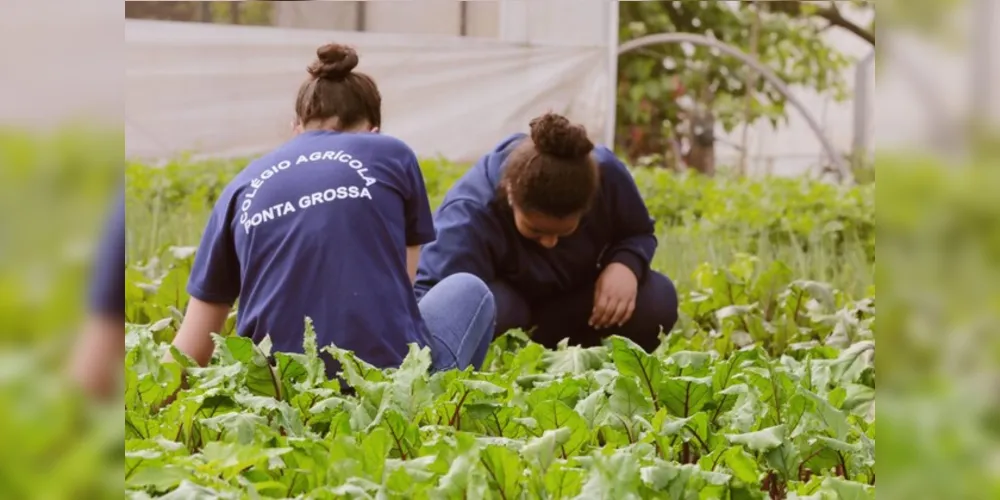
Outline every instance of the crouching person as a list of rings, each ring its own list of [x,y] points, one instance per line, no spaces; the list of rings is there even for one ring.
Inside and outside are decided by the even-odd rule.
[[[452,187],[435,215],[436,240],[423,248],[417,273],[416,294],[430,293],[454,273],[470,273],[487,282],[495,299],[497,311],[496,335],[514,328],[533,330],[532,339],[550,348],[567,336],[573,345],[597,346],[604,337],[614,334],[628,337],[649,352],[659,345],[659,333],[671,331],[678,318],[678,295],[670,278],[649,268],[657,246],[653,222],[629,171],[608,148],[595,148],[582,127],[569,123],[564,117],[550,113],[532,120],[530,135],[516,134],[507,138],[486,155]]]
[[[435,233],[424,181],[414,152],[400,140],[379,133],[381,97],[372,78],[352,70],[359,60],[353,49],[336,45],[321,46],[296,99],[296,137],[248,165],[223,191],[206,226],[187,287],[192,300],[173,344],[202,365],[209,363],[214,347],[210,333],[220,332],[235,301],[240,299],[236,333],[259,342],[268,335],[276,352],[303,352],[304,317],[312,318],[319,347],[333,344],[353,352],[361,359],[379,368],[397,367],[405,357],[410,343],[431,347],[434,370],[481,366],[496,326],[494,296],[483,280],[471,274],[454,273],[417,301],[413,288],[420,245],[433,241]],[[326,355],[328,376],[334,377],[339,367]]]

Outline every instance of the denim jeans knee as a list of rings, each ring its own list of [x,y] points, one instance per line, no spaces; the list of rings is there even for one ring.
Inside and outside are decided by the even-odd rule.
[[[420,310],[431,336],[431,346],[434,370],[444,370],[454,368],[463,369],[470,365],[480,368],[486,356],[493,334],[496,317],[496,308],[493,294],[480,278],[468,273],[459,273],[447,277],[426,293],[419,303]]]

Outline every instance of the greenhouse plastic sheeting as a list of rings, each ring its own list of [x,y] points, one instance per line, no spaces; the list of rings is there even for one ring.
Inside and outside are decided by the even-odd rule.
[[[530,118],[551,109],[585,125],[595,141],[606,134],[610,78],[608,50],[599,46],[543,46],[448,36],[403,35],[129,20],[125,24],[126,50],[125,114],[126,154],[132,158],[163,159],[186,153],[198,156],[237,156],[263,153],[290,137],[295,95],[318,46],[333,41],[355,46],[361,58],[357,69],[375,77],[383,96],[383,132],[403,139],[421,156],[439,156],[458,161],[475,160],[508,133],[527,130]]]

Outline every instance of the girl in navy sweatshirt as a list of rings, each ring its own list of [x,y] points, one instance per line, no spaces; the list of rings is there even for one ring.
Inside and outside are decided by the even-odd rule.
[[[517,134],[506,138],[463,176],[447,194],[434,219],[437,239],[422,248],[415,287],[419,298],[445,278],[456,273],[472,273],[486,282],[494,295],[497,311],[496,335],[516,327],[532,331],[532,340],[551,348],[568,336],[570,343],[585,346],[598,345],[603,337],[614,334],[630,338],[649,352],[659,346],[659,334],[669,332],[677,321],[678,297],[671,279],[649,268],[657,246],[654,224],[627,167],[606,147],[595,148],[583,128],[552,112],[531,121],[531,135]]]

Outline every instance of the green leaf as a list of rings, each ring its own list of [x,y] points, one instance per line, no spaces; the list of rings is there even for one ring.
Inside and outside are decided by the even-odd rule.
[[[601,368],[607,356],[606,348],[600,347],[583,348],[575,346],[570,346],[559,350],[551,351],[544,351],[541,357],[541,368],[551,374],[581,374]]]
[[[742,447],[734,446],[724,452],[723,459],[727,467],[733,472],[734,476],[745,483],[754,484],[757,482],[760,475],[757,465],[753,457],[746,453]]]
[[[246,368],[246,387],[254,394],[281,399],[281,387],[276,373],[274,373],[266,357],[251,339],[243,337],[227,337],[220,340],[224,343],[226,348],[222,353],[231,356],[233,361],[243,364]]]
[[[398,369],[391,373],[391,404],[402,412],[404,417],[409,420],[432,404],[434,395],[429,386],[429,380],[428,371],[431,365],[431,357],[429,348],[419,348],[414,344],[410,344],[408,353]]]
[[[451,462],[447,473],[440,478],[436,492],[450,498],[454,497],[461,498],[488,498],[489,485],[486,473],[479,460],[479,452],[476,448],[456,456]]]
[[[558,455],[560,457],[565,446],[573,436],[573,430],[568,427],[561,427],[556,429],[544,431],[540,437],[530,439],[521,449],[521,453],[527,460],[536,462],[542,471],[548,469]]]
[[[671,414],[681,417],[686,417],[698,412],[711,400],[712,377],[708,376],[699,378],[682,376],[683,377],[670,377],[665,379],[658,391],[659,397]]]
[[[787,481],[795,480],[798,476],[799,454],[797,449],[793,442],[789,441],[785,441],[777,447],[768,450],[766,454],[766,460],[768,465],[775,470]]]
[[[524,468],[517,453],[505,447],[488,446],[480,453],[480,459],[486,471],[491,491],[497,493],[503,498],[518,498],[521,493]]]
[[[731,476],[724,474],[702,470],[693,464],[676,465],[656,459],[653,466],[643,467],[641,473],[643,482],[653,490],[659,492],[665,492],[668,498],[687,498],[692,494],[704,493],[706,489],[721,493],[723,487],[729,483]]]
[[[612,336],[606,341],[610,343],[612,360],[619,371],[622,375],[636,378],[643,391],[652,399],[654,408],[658,407],[657,400],[658,392],[663,380],[663,368],[660,360],[644,352],[639,346],[629,339],[617,336]]]
[[[544,491],[553,498],[575,498],[582,493],[585,476],[585,471],[579,468],[569,466],[564,462],[557,462],[545,472],[544,481]],[[541,494],[537,497],[544,498]]]
[[[608,401],[610,411],[614,414],[625,419],[629,419],[634,416],[652,412],[653,408],[652,403],[640,389],[637,382],[634,378],[626,377],[618,377],[615,382],[611,395]]]
[[[590,433],[586,423],[579,415],[564,403],[558,400],[550,400],[535,407],[531,415],[537,422],[540,429],[547,430],[553,430],[565,427],[570,429],[572,435],[560,448],[562,458],[566,458],[579,452],[589,438]]]
[[[593,392],[585,398],[579,400],[573,410],[580,415],[588,425],[592,428],[604,422],[608,411],[609,399],[604,389],[600,389]]]
[[[815,408],[814,416],[820,420],[831,433],[833,437],[839,440],[845,439],[850,431],[850,426],[844,413],[834,407],[829,402],[810,391],[802,389],[800,394],[803,394],[811,401]]]
[[[575,406],[581,398],[581,396],[587,389],[585,381],[579,379],[569,378],[563,378],[537,387],[528,394],[526,398],[527,405],[531,408],[554,399],[562,402],[568,406]]]
[[[785,425],[778,425],[758,431],[740,434],[727,434],[726,437],[731,443],[744,445],[749,449],[753,451],[767,451],[778,447],[784,442],[785,434]]]
[[[191,477],[191,471],[187,468],[180,464],[176,465],[171,464],[149,467],[143,467],[136,470],[125,482],[126,488],[133,488],[137,489],[150,488],[160,491],[164,491],[173,489]]]
[[[681,373],[691,376],[702,374],[712,360],[711,356],[708,352],[685,351],[679,351],[671,354],[668,358],[668,363],[678,368]]]
[[[267,419],[258,415],[246,413],[228,413],[211,418],[201,419],[200,422],[208,428],[225,436],[234,439],[237,444],[250,445],[255,441],[255,437],[259,435],[261,440],[269,438],[273,433],[267,425]]]
[[[826,477],[821,484],[821,491],[833,493],[838,500],[872,500],[876,498],[875,489],[869,486],[863,484],[834,477]]]
[[[872,409],[874,404],[875,396],[875,390],[867,386],[856,384],[847,384],[844,388],[844,399],[840,406],[845,410],[866,417],[869,413],[873,413]]]
[[[627,453],[619,450],[612,454],[608,455],[597,454],[591,455],[591,463],[588,468],[586,481],[583,485],[577,499],[605,499],[609,498],[624,499],[639,499],[641,480],[639,476],[639,463],[634,457]]]

